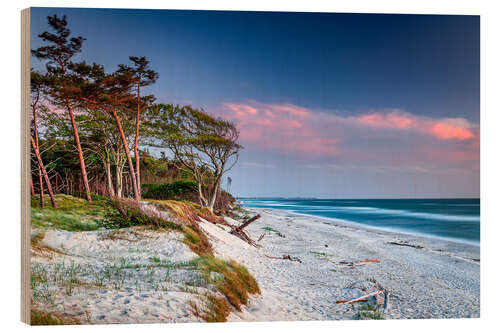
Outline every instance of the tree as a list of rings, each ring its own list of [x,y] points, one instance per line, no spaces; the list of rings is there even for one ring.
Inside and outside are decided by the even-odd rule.
[[[212,211],[218,194],[223,175],[233,168],[238,159],[238,153],[243,147],[237,143],[239,133],[234,123],[219,118],[215,118],[202,110],[195,109],[190,106],[176,106],[159,104],[151,115],[150,122],[155,131],[155,138],[160,145],[164,145],[168,147],[182,166],[191,172],[198,185],[200,204]]]
[[[39,166],[42,172],[44,178],[46,182],[47,187],[51,201],[53,207],[57,208],[57,205],[50,181],[47,173],[41,158],[38,147],[37,147],[34,139],[33,136],[30,136],[30,139],[32,147],[35,153],[36,158]]]
[[[133,81],[130,73],[117,72],[110,74],[105,74],[103,66],[97,64],[89,65],[84,62],[72,64],[72,70],[77,74],[72,91],[72,98],[76,101],[80,101],[83,107],[90,109],[99,110],[112,116],[115,121],[120,137],[129,168],[131,181],[136,202],[140,200],[140,194],[138,189],[134,167],[131,156],[126,134],[122,125],[120,114],[125,118],[134,100],[134,96],[130,93]]]
[[[127,161],[123,148],[120,135],[116,128],[115,121],[110,117],[108,113],[97,110],[87,112],[81,127],[82,133],[82,141],[87,149],[93,152],[100,160],[103,166],[106,178],[107,191],[110,196],[122,197],[123,189],[123,172],[125,164]],[[121,122],[128,142],[134,131],[134,127],[131,121],[126,120]],[[112,165],[115,169],[116,189],[113,182]]]
[[[77,37],[70,37],[70,31],[67,27],[66,15],[60,18],[56,15],[47,17],[50,28],[55,32],[46,31],[38,36],[48,45],[42,46],[35,50],[32,50],[32,54],[39,59],[47,60],[46,68],[50,79],[50,96],[54,105],[66,108],[71,122],[75,142],[79,158],[81,174],[87,200],[91,201],[90,189],[87,177],[87,173],[74,113],[74,106],[69,96],[72,94],[72,74],[69,69],[72,57],[77,53],[81,51],[82,44],[85,39],[81,36]]]
[[[32,104],[31,102],[32,112],[33,127],[34,139],[35,145],[38,151],[40,151],[39,136],[38,126],[37,121],[37,109],[45,89],[47,88],[48,82],[47,77],[35,71],[31,70],[30,81],[30,85]],[[38,164],[39,185],[40,205],[43,209],[45,205],[44,195],[43,175],[41,166]],[[32,187],[32,195],[34,191],[33,184]]]
[[[144,57],[136,57],[132,56],[128,58],[134,63],[133,67],[120,64],[118,72],[125,74],[130,74],[130,78],[134,81],[137,98],[136,99],[137,112],[136,115],[136,122],[134,146],[134,153],[136,165],[135,167],[137,187],[140,195],[141,189],[140,164],[140,160],[138,148],[140,122],[141,106],[148,103],[152,103],[154,100],[154,96],[146,96],[141,99],[141,87],[147,86],[155,83],[158,78],[158,73],[153,70],[149,69],[149,61]]]

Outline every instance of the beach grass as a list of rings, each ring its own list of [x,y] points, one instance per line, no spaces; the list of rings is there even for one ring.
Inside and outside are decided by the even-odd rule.
[[[109,199],[102,197],[95,196],[91,203],[83,199],[63,194],[57,194],[55,196],[58,207],[54,208],[48,205],[43,210],[40,206],[40,202],[38,197],[31,197],[31,222],[32,226],[44,229],[52,228],[69,231],[89,231],[96,230],[105,226],[110,215],[117,213]]]

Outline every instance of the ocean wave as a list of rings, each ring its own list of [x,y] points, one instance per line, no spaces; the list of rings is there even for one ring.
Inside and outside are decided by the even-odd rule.
[[[345,207],[341,208],[336,208],[338,209],[348,211],[355,211],[359,213],[388,215],[410,217],[426,219],[442,221],[448,221],[471,222],[479,222],[480,218],[479,216],[443,214],[435,213],[414,212],[406,210],[386,209],[382,208],[366,207]]]

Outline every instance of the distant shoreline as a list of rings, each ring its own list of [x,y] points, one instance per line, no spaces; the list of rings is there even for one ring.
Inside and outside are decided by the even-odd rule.
[[[480,241],[478,242],[462,239],[450,237],[437,236],[428,234],[403,230],[395,228],[371,226],[365,224],[338,218],[320,216],[311,214],[295,212],[287,209],[245,207],[245,209],[252,210],[262,210],[272,214],[272,215],[283,216],[298,217],[302,216],[319,220],[325,220],[327,224],[334,226],[339,226],[339,225],[352,227],[357,229],[361,229],[371,231],[375,231],[384,232],[397,235],[402,235],[433,240],[439,240],[444,242],[448,242],[477,247],[480,248]]]

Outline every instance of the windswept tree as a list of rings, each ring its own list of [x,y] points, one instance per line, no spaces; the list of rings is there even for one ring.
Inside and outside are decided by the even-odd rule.
[[[129,168],[131,181],[135,199],[139,202],[140,196],[135,171],[131,156],[126,134],[122,122],[122,118],[126,119],[135,97],[131,92],[133,81],[130,73],[115,72],[110,74],[105,73],[103,66],[97,64],[89,65],[84,62],[72,64],[71,68],[77,75],[74,81],[72,98],[76,101],[80,101],[82,107],[88,109],[106,113],[114,119],[122,144]]]
[[[72,125],[72,129],[79,160],[82,180],[84,187],[86,199],[91,202],[91,195],[88,181],[86,168],[74,113],[75,106],[70,97],[73,93],[73,74],[70,69],[73,56],[81,51],[82,44],[85,38],[81,37],[70,37],[70,31],[67,27],[66,15],[60,18],[56,15],[48,17],[48,22],[52,31],[45,31],[38,36],[47,44],[32,51],[33,56],[39,59],[47,61],[46,66],[47,74],[50,79],[50,85],[49,94],[52,104],[66,109]]]
[[[129,78],[133,81],[136,94],[136,121],[134,145],[135,167],[137,185],[140,195],[141,187],[140,164],[140,159],[138,147],[139,141],[139,135],[141,115],[141,110],[143,106],[147,106],[154,102],[154,97],[151,95],[141,97],[141,87],[148,86],[155,83],[159,76],[157,72],[149,68],[149,61],[144,57],[138,57],[132,56],[128,58],[133,62],[133,66],[129,66],[120,64],[117,72],[123,74],[127,74]]]
[[[190,106],[177,106],[160,104],[151,112],[150,125],[155,131],[155,138],[160,144],[169,148],[179,163],[192,174],[198,185],[199,197],[201,205],[213,211],[223,176],[237,163],[239,151],[243,148],[237,143],[239,133],[234,123],[218,118],[213,117],[202,110],[195,109]]]

